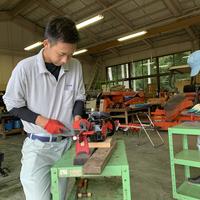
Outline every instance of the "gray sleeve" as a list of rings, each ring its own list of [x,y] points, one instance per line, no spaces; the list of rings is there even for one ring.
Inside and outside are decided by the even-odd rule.
[[[3,100],[5,104],[8,111],[9,111],[13,108],[18,108],[26,106],[25,95],[25,73],[23,73],[23,64],[20,62],[14,69],[8,82],[5,94],[3,97]]]
[[[83,80],[82,66],[80,62],[78,60],[78,74],[77,72],[78,76],[78,85],[76,91],[75,101],[79,100],[84,101],[85,101],[86,98],[85,93],[85,88]]]

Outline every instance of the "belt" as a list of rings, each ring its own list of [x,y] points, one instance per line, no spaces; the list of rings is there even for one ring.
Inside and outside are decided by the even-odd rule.
[[[64,139],[66,139],[66,137],[61,136],[55,137],[51,136],[53,137],[44,136],[40,136],[36,134],[27,133],[27,135],[30,139],[34,140],[38,140],[42,142],[56,142],[60,141]]]

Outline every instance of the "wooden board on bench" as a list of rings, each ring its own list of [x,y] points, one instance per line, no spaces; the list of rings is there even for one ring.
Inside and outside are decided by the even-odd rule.
[[[109,148],[98,148],[87,161],[84,165],[83,168],[83,173],[86,174],[101,174],[101,173],[104,168],[106,164],[110,158],[116,146],[116,141],[113,141],[112,146]]]
[[[112,137],[107,137],[105,141],[101,142],[89,142],[89,148],[110,148],[112,145],[113,141]]]

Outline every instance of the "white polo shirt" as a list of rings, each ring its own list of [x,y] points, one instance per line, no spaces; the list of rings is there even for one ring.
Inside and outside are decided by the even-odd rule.
[[[14,108],[18,108],[22,107],[27,106],[28,109],[45,117],[58,120],[70,128],[72,127],[72,112],[74,104],[76,100],[85,100],[85,90],[83,80],[82,72],[82,68],[80,63],[76,58],[71,58],[69,62],[65,65],[61,66],[59,76],[57,81],[55,78],[46,68],[42,53],[43,48],[37,55],[27,58],[19,62],[13,71],[10,79],[7,86],[5,95],[3,97],[4,102],[6,105],[8,111]],[[39,126],[22,120],[23,126],[24,124],[24,129],[27,133],[31,133],[43,135],[47,135],[49,133]]]

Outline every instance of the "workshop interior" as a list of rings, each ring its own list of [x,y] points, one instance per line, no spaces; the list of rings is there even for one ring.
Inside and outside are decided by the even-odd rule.
[[[0,0],[0,7],[0,171],[0,200],[26,200],[20,177],[20,173],[22,165],[22,147],[27,137],[35,141],[39,141],[41,137],[34,137],[24,129],[24,122],[20,116],[9,112],[5,99],[7,90],[12,91],[13,95],[17,93],[14,88],[9,87],[8,83],[22,60],[37,55],[45,48],[44,35],[46,25],[51,18],[60,16],[70,18],[74,22],[80,38],[71,57],[80,60],[85,91],[85,96],[82,117],[77,122],[72,120],[70,125],[72,134],[67,131],[59,132],[57,142],[62,142],[64,137],[69,139],[71,145],[63,154],[50,168],[49,179],[51,185],[50,200],[61,200],[59,184],[60,179],[66,179],[69,183],[66,187],[67,194],[65,200],[79,199],[98,200],[170,200],[174,199],[183,200],[200,200],[200,72],[200,0],[11,0]],[[54,112],[60,114],[70,112],[55,105]],[[43,102],[44,105],[35,105],[41,108],[52,106],[53,98],[47,102]],[[33,197],[27,200],[39,200]],[[71,88],[71,83],[65,87]],[[14,85],[20,84],[15,80]],[[77,91],[72,89],[70,94]],[[28,100],[33,98],[25,96]],[[28,88],[24,87],[25,93]]]

